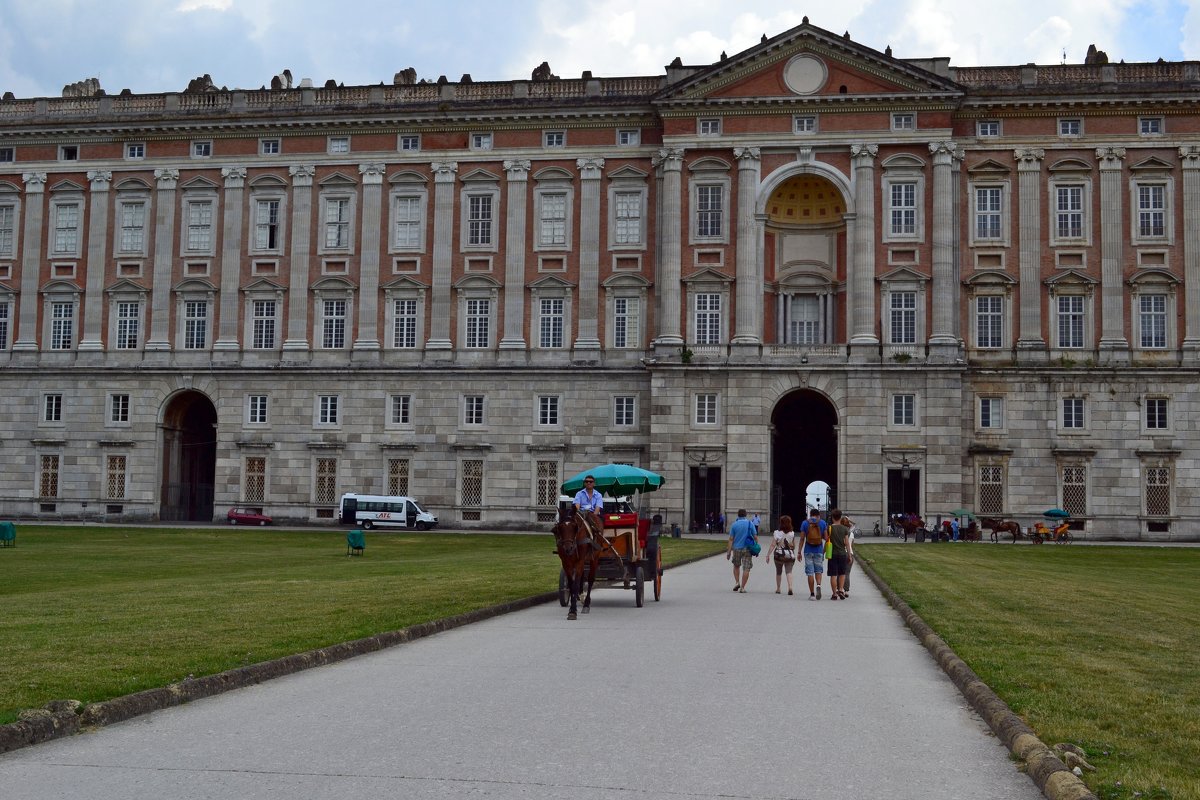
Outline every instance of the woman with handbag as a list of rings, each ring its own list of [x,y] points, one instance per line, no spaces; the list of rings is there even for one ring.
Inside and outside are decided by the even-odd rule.
[[[788,589],[788,595],[794,595],[792,574],[795,562],[795,533],[793,529],[792,518],[788,515],[782,515],[779,519],[779,529],[774,531],[772,543],[764,557],[764,561],[774,560],[776,572],[776,594],[781,593],[781,576],[786,572]]]

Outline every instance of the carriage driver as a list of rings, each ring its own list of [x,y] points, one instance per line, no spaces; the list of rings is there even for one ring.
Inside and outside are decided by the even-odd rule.
[[[603,526],[601,516],[604,510],[602,494],[594,489],[595,479],[589,474],[584,480],[584,488],[577,493],[573,501],[577,512],[588,527],[596,548],[602,550],[609,545],[602,534]]]

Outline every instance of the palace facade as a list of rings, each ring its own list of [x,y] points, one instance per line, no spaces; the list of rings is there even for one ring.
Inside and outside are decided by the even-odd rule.
[[[531,81],[418,83],[401,73],[392,84],[231,90],[196,84],[184,92],[147,95],[70,90],[65,97],[0,100],[0,388],[7,406],[0,436],[0,517],[98,520],[221,519],[229,505],[254,506],[284,522],[332,522],[342,492],[412,494],[453,527],[529,528],[552,519],[561,480],[598,462],[630,462],[664,474],[668,483],[647,504],[682,527],[723,510],[803,514],[806,485],[822,479],[863,528],[901,510],[936,517],[960,506],[1029,523],[1056,505],[1074,515],[1077,536],[1164,539],[1194,537],[1200,515],[1196,392],[1200,346],[1200,64],[1156,62],[954,68],[946,59],[900,59],[807,23],[707,66],[670,65],[660,76],[560,79],[540,69]]]

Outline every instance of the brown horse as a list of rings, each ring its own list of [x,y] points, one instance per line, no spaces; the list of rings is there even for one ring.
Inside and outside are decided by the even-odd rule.
[[[982,518],[978,521],[982,527],[991,529],[991,534],[990,538],[993,543],[998,542],[1000,533],[1007,533],[1011,534],[1013,543],[1022,537],[1023,533],[1020,524],[1013,520],[998,518]]]
[[[907,541],[910,534],[916,540],[918,530],[924,534],[925,528],[925,523],[923,519],[919,517],[914,517],[904,516],[899,519],[899,524],[902,526],[904,541]]]
[[[586,592],[583,602],[583,613],[590,613],[590,595],[598,570],[600,551],[593,541],[586,524],[572,505],[560,510],[559,519],[553,529],[557,553],[560,558],[570,600],[567,620],[576,620],[578,600],[583,589],[586,572]]]

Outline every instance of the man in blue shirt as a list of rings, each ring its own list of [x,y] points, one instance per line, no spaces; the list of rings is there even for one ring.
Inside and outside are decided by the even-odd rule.
[[[808,519],[801,526],[801,532],[804,543],[802,550],[802,555],[810,592],[810,600],[820,600],[824,568],[825,545],[827,540],[827,524],[820,516],[818,508],[812,508]]]
[[[595,479],[589,474],[584,480],[584,488],[577,493],[574,499],[574,505],[578,513],[588,527],[597,549],[604,549],[608,544],[602,533],[603,528],[602,517],[604,509],[602,495],[595,488]]]
[[[727,550],[727,560],[732,560],[733,575],[735,582],[734,591],[744,593],[753,562],[753,557],[749,550],[749,546],[752,541],[756,541],[757,532],[753,524],[747,517],[747,510],[739,509],[737,513],[737,518],[730,528]]]

